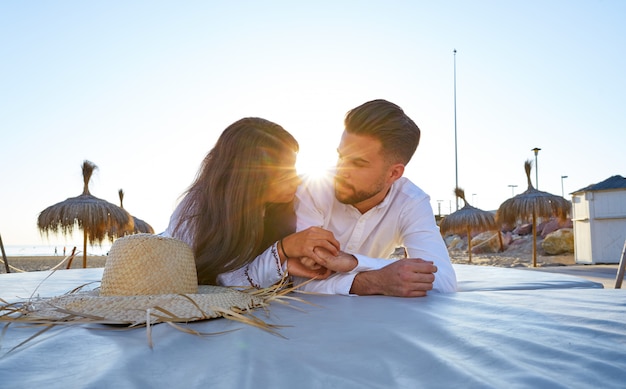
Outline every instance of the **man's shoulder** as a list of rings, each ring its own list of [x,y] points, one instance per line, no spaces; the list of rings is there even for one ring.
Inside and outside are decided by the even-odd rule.
[[[429,199],[429,195],[409,179],[406,177],[400,177],[393,185],[397,194],[397,196],[401,196],[410,199],[414,200],[418,200]]]

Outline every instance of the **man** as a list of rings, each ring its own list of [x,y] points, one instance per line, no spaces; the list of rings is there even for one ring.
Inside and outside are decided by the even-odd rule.
[[[298,190],[296,200],[297,226],[298,232],[314,225],[330,231],[340,243],[342,251],[337,257],[318,247],[314,252],[326,262],[320,264],[332,270],[352,270],[336,273],[324,280],[315,280],[302,286],[302,290],[338,294],[413,296],[425,296],[430,289],[442,292],[456,291],[456,277],[433,214],[428,195],[402,175],[406,165],[414,154],[420,140],[420,129],[397,105],[384,100],[373,100],[353,109],[345,116],[345,129],[338,148],[338,159],[334,180],[304,183]],[[393,261],[387,259],[396,247],[404,247],[409,257]]]

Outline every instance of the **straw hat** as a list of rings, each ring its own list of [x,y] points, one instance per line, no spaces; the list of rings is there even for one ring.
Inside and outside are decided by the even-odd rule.
[[[31,301],[19,321],[40,322],[78,321],[94,323],[139,325],[163,322],[186,322],[221,317],[233,318],[253,308],[263,306],[277,294],[270,296],[259,292],[249,293],[225,287],[205,285],[198,286],[194,257],[193,253],[187,244],[174,238],[148,234],[137,234],[117,239],[110,250],[104,270],[100,288],[89,292],[78,292],[52,298]]]

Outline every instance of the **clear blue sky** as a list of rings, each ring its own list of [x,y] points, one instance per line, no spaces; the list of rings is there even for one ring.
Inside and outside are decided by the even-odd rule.
[[[165,228],[179,197],[193,179],[201,160],[226,126],[244,116],[259,116],[277,122],[294,134],[302,146],[298,164],[301,171],[333,164],[345,111],[374,98],[385,98],[403,107],[422,129],[422,141],[405,174],[431,195],[433,210],[449,213],[455,182],[454,118],[454,52],[456,48],[458,165],[459,182],[473,206],[493,210],[512,195],[512,184],[516,194],[526,189],[523,161],[534,158],[531,148],[539,147],[539,189],[556,194],[567,193],[617,174],[626,175],[626,117],[624,113],[626,82],[626,1],[480,1],[321,1],[309,2],[283,1],[10,1],[0,3],[0,232],[5,244],[81,244],[81,239],[41,238],[36,226],[37,216],[45,207],[82,193],[81,163],[85,158],[99,165],[90,185],[91,194],[118,204],[117,189],[125,189],[125,209],[151,224],[158,233]]]

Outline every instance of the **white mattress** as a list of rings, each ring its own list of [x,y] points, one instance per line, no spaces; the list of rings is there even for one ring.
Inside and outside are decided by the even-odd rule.
[[[201,332],[236,331],[204,338],[181,332],[164,323],[152,328],[153,350],[148,346],[145,329],[102,330],[102,326],[80,326],[52,329],[11,353],[6,352],[37,332],[32,328],[9,327],[0,342],[0,383],[2,387],[91,388],[287,388],[513,388],[518,387],[623,388],[626,382],[626,291],[585,287],[559,275],[516,270],[463,266],[457,269],[460,287],[470,293],[432,294],[425,298],[359,297],[298,295],[315,305],[296,304],[299,310],[278,304],[271,304],[268,317],[262,310],[256,314],[268,322],[285,326],[278,330],[282,337],[224,319],[193,323],[189,327]],[[101,269],[59,271],[41,285],[40,291],[57,294],[90,280],[99,280]],[[0,297],[22,295],[36,282],[37,274],[0,275]],[[519,288],[530,284],[527,276],[554,276],[551,288],[546,278],[534,285],[543,289]],[[503,287],[498,290],[480,290],[495,284],[484,276],[497,278]],[[504,279],[519,283],[509,291],[504,283]]]

